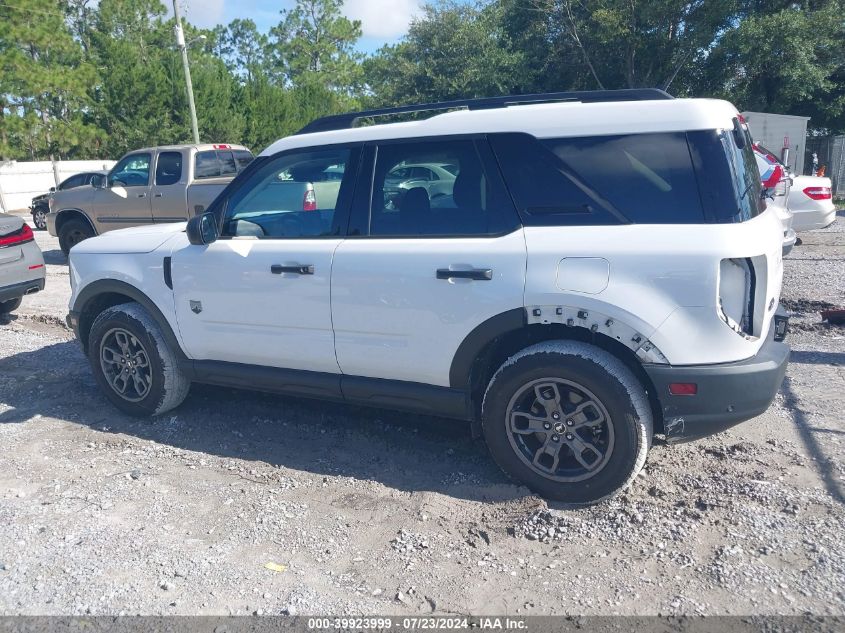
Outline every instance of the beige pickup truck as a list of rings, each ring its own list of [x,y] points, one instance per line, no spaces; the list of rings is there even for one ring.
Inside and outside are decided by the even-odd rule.
[[[94,178],[92,185],[56,192],[50,200],[50,212],[47,217],[47,227],[50,234],[59,237],[61,249],[67,254],[74,245],[87,238],[115,229],[148,224],[183,222],[204,210],[235,176],[253,160],[253,154],[243,146],[224,144],[201,144],[146,148],[133,151],[123,156],[108,174]]]

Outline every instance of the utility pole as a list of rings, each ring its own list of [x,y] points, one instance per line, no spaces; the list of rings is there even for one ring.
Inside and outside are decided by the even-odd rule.
[[[198,126],[189,64],[187,48],[181,24],[181,20],[178,7],[178,0],[173,0],[175,24],[176,43],[181,52],[185,76],[188,101],[191,121],[191,125],[194,143],[199,145],[199,139]]]

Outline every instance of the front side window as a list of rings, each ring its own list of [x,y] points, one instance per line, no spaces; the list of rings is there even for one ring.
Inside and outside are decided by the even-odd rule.
[[[147,186],[149,182],[151,155],[147,153],[130,154],[123,158],[112,170],[109,175],[108,180],[109,186],[122,186],[126,187],[141,186]]]
[[[168,151],[159,153],[157,163],[155,181],[156,185],[163,186],[172,185],[177,183],[181,180],[182,168],[182,152]]]
[[[340,210],[348,197],[354,176],[348,168],[353,152],[347,148],[287,153],[271,160],[251,174],[231,196],[224,215],[222,236],[256,236],[262,238],[296,238],[340,235],[341,228]]]
[[[58,190],[66,190],[78,187],[82,184],[82,175],[77,175],[69,178],[64,181],[59,185]]]
[[[444,140],[391,143],[378,146],[371,201],[369,234],[373,236],[393,237],[412,236],[459,236],[499,234],[514,227],[515,219],[505,191],[494,172],[491,176],[485,168],[475,142],[471,140]],[[448,165],[452,171],[439,166]]]

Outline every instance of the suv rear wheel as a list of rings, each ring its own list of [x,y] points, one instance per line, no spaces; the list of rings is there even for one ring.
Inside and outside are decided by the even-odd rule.
[[[141,305],[133,302],[112,307],[105,310],[95,319],[89,335],[88,354],[96,381],[108,399],[117,407],[128,414],[136,416],[157,415],[176,407],[186,398],[191,383],[179,368],[175,355],[166,342],[160,327]]]
[[[61,250],[67,255],[72,247],[84,240],[94,236],[94,231],[88,223],[80,219],[70,219],[63,224],[59,232],[59,241]]]
[[[546,498],[576,504],[594,503],[617,493],[629,485],[644,465],[651,442],[653,430],[652,414],[644,388],[631,371],[621,360],[598,347],[577,341],[548,341],[522,350],[504,363],[489,382],[482,406],[482,425],[484,437],[494,459],[507,474]]]

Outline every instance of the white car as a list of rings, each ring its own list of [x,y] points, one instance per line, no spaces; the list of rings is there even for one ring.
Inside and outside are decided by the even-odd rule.
[[[788,203],[790,196],[792,181],[786,168],[767,150],[758,144],[753,144],[754,154],[758,169],[760,173],[761,181],[767,203],[779,217],[783,226],[783,238],[782,251],[783,255],[787,255],[795,245],[797,240],[796,230],[793,226],[793,213]]]
[[[23,219],[17,216],[0,213],[0,314],[6,314],[18,309],[24,296],[43,290],[45,282],[45,266],[42,254],[34,239],[33,231]]]
[[[774,153],[758,143],[754,147],[761,173],[779,168],[788,179],[788,186],[786,190],[786,204],[791,215],[790,223],[795,232],[800,232],[827,227],[836,220],[836,210],[832,195],[832,183],[830,179],[825,177],[798,175],[790,173],[787,167],[781,163]]]
[[[836,220],[836,208],[832,198],[832,184],[830,178],[811,176],[793,176],[793,185],[789,193],[788,205],[793,214],[793,227],[796,231],[800,232],[827,227]]]
[[[77,244],[69,255],[72,291],[69,318],[105,396],[124,413],[156,416],[181,404],[194,381],[434,414],[472,422],[507,475],[547,497],[572,503],[592,503],[627,487],[641,469],[656,432],[675,443],[714,433],[760,414],[771,404],[785,373],[789,349],[782,341],[787,321],[777,313],[782,276],[782,222],[765,204],[749,137],[733,104],[718,100],[675,99],[656,89],[495,98],[324,117],[268,147],[212,204],[208,212],[187,222],[114,231]],[[264,192],[286,171],[319,164],[343,172],[335,207],[315,213],[278,208]],[[441,164],[454,168],[453,190],[434,206],[425,187],[411,187],[395,205],[383,195],[388,176],[398,165]],[[356,121],[411,111],[435,111],[428,119],[358,127]]]

